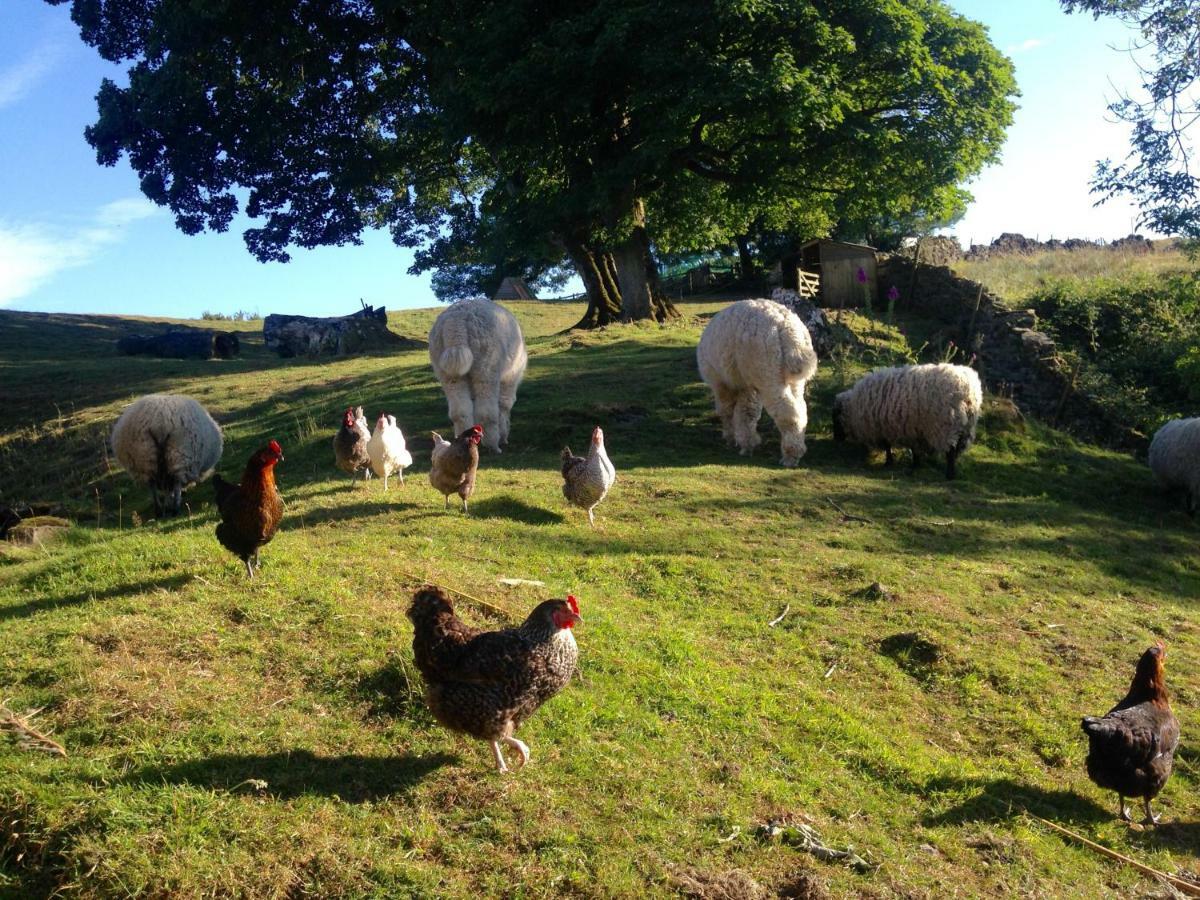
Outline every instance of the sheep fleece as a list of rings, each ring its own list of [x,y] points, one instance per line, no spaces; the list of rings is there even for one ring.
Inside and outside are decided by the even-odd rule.
[[[970,367],[948,364],[927,364],[879,369],[864,376],[849,390],[838,395],[836,402],[840,405],[847,438],[870,446],[896,446],[945,454],[965,439],[963,450],[974,440],[976,424],[982,407],[982,389],[978,374]]]
[[[434,372],[446,395],[456,436],[476,424],[484,428],[484,444],[494,451],[508,440],[511,409],[527,365],[527,355],[521,329],[514,315],[495,302],[481,298],[455,302],[437,317],[429,333],[429,353]]]
[[[114,426],[111,439],[112,449],[119,463],[138,481],[153,487],[159,474],[155,437],[166,445],[166,472],[184,489],[210,476],[224,452],[221,429],[199,402],[185,395],[152,394],[141,397],[124,410]],[[159,485],[160,489],[170,490],[172,485]]]
[[[805,452],[804,435],[807,423],[807,409],[804,395],[806,382],[815,375],[818,360],[808,331],[798,316],[780,304],[767,299],[751,299],[734,303],[719,312],[704,329],[697,350],[697,362],[702,379],[714,392],[719,414],[732,420],[733,437],[745,454],[757,444],[756,424],[761,406],[765,406],[782,434],[785,464],[793,465]],[[732,413],[724,407],[723,393],[733,395],[736,408]]]
[[[1149,463],[1151,470],[1165,488],[1185,489],[1190,495],[1190,504],[1194,507],[1200,504],[1200,418],[1185,418],[1169,421],[1155,433],[1149,448]]]

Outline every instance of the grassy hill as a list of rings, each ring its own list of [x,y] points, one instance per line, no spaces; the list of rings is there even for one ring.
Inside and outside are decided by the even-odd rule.
[[[1156,490],[1145,466],[1039,426],[990,418],[951,484],[935,469],[888,468],[830,440],[829,406],[840,381],[909,353],[898,330],[855,317],[868,346],[841,372],[825,364],[810,389],[809,453],[797,470],[780,469],[774,431],[751,460],[724,448],[693,354],[712,303],[685,304],[682,322],[562,336],[582,310],[572,305],[511,303],[529,338],[530,366],[514,412],[510,451],[484,457],[470,519],[448,512],[427,482],[429,429],[446,427],[445,403],[422,351],[327,362],[275,359],[248,322],[241,360],[202,362],[113,357],[110,340],[145,323],[125,319],[0,313],[0,499],[66,502],[78,525],[52,550],[0,549],[0,697],[17,710],[35,707],[71,753],[64,761],[0,744],[0,896],[521,897],[673,895],[684,880],[751,878],[772,892],[827,889],[833,896],[1132,896],[1154,883],[1053,833],[1030,816],[1049,818],[1168,872],[1195,870],[1200,834],[1195,752],[1200,574],[1195,526]],[[407,599],[423,578],[460,590],[520,617],[541,598],[573,592],[582,602],[581,675],[522,729],[532,763],[508,778],[493,773],[487,747],[439,729],[424,708],[411,660]],[[192,490],[186,516],[152,522],[147,494],[105,461],[104,438],[124,403],[153,389],[190,393],[208,406],[227,431],[223,473],[236,476],[250,451],[272,436],[285,446],[278,475],[288,514],[253,583],[216,541],[209,486]],[[1159,802],[1165,825],[1143,832],[1115,821],[1115,798],[1087,782],[1080,715],[1104,712],[1124,692],[1139,653],[1160,635],[1169,643],[1168,676],[1185,734],[1179,766]],[[396,414],[417,457],[405,488],[350,483],[332,467],[331,437],[347,404]],[[564,441],[581,447],[595,423],[602,424],[619,479],[592,529],[561,497],[557,455]],[[772,819],[811,824],[831,847],[851,846],[873,865],[862,872],[756,836],[756,825]],[[392,314],[395,331],[423,338],[437,309]],[[501,624],[487,608],[460,599],[459,612],[475,624]],[[546,587],[503,587],[498,578],[541,579]]]

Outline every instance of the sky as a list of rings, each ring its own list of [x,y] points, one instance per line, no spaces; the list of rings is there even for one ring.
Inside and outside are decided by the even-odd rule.
[[[81,40],[69,17],[69,5],[51,7],[42,0],[4,0],[0,6],[0,308],[62,312],[88,312],[197,317],[204,311],[341,315],[358,309],[360,300],[397,309],[435,305],[428,277],[407,275],[412,252],[395,246],[385,232],[366,233],[361,246],[294,251],[290,263],[258,263],[246,250],[240,233],[249,220],[241,219],[227,233],[186,236],[174,228],[172,215],[142,197],[135,174],[124,159],[114,167],[100,167],[82,132],[96,120],[95,95],[104,76],[122,82],[122,68],[106,62]],[[1113,201],[1096,209],[1088,184],[1097,158],[1124,158],[1128,149],[1128,129],[1112,120],[1105,107],[1123,89],[1137,87],[1137,69],[1124,51],[1131,34],[1117,22],[1063,14],[1056,0],[950,0],[957,11],[988,26],[993,42],[1014,61],[1022,97],[1000,161],[968,185],[976,201],[951,233],[963,243],[987,243],[1006,230],[1036,237],[1112,239],[1134,231],[1135,212],[1129,203]]]

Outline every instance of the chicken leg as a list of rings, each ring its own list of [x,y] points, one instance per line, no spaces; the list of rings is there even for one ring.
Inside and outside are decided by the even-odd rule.
[[[520,762],[517,768],[520,769],[528,762],[530,754],[528,746],[520,740],[510,736],[502,739],[508,745],[516,749],[520,756]]]
[[[498,772],[505,773],[510,771],[505,761],[500,744],[503,743],[517,750],[520,760],[515,769],[520,770],[529,760],[529,749],[527,745],[514,737],[504,737],[499,740],[491,742],[492,749]]]
[[[1146,816],[1142,823],[1144,826],[1157,825],[1160,820],[1160,816],[1157,816],[1152,813],[1150,805],[1150,799],[1144,796],[1143,801],[1144,809]]]
[[[1122,820],[1126,822],[1133,822],[1128,808],[1126,805],[1124,796],[1119,793],[1118,795],[1119,805],[1119,815]]]

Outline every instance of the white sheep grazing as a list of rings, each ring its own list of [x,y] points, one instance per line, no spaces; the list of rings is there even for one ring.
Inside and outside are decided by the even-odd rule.
[[[199,402],[185,395],[153,394],[139,398],[124,410],[114,426],[111,436],[111,446],[118,462],[136,480],[150,487],[153,494],[156,515],[179,512],[182,504],[182,491],[210,476],[220,460],[223,449],[222,430]]]
[[[806,384],[816,373],[817,360],[807,328],[795,314],[777,302],[761,299],[737,301],[716,314],[703,331],[697,350],[697,361],[702,379],[711,389],[725,440],[734,442],[743,455],[748,455],[762,442],[756,427],[764,406],[781,433],[782,447],[781,465],[793,467],[806,452],[805,431],[807,423]]]
[[[1169,421],[1155,433],[1149,448],[1149,466],[1161,484],[1167,489],[1184,491],[1188,511],[1194,515],[1200,505],[1200,418],[1184,418]]]
[[[429,352],[434,371],[447,397],[450,417],[457,435],[478,423],[483,426],[485,446],[499,454],[501,444],[508,444],[511,409],[526,368],[527,356],[521,328],[513,314],[495,302],[481,298],[455,302],[437,317],[429,333]]]
[[[893,447],[906,447],[912,451],[914,468],[919,463],[921,453],[946,454],[946,478],[954,478],[957,457],[971,445],[982,406],[982,389],[978,374],[970,367],[947,364],[926,364],[878,369],[862,377],[852,388],[837,395],[834,402],[833,427],[835,440],[848,440],[886,451],[888,464],[893,463]]]

